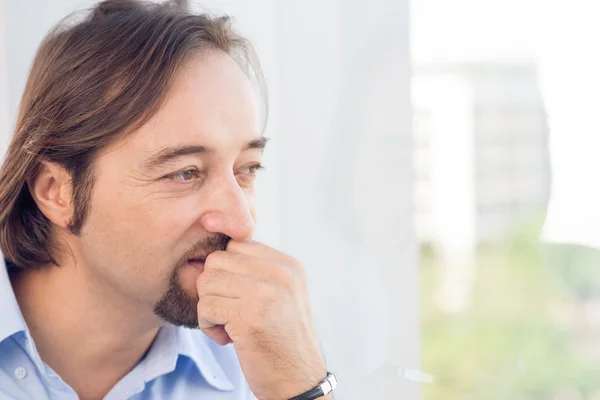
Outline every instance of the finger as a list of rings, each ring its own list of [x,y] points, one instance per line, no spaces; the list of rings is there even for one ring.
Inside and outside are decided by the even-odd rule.
[[[196,282],[198,294],[200,298],[207,295],[217,296],[235,299],[251,296],[261,281],[254,276],[245,275],[223,269],[212,268],[208,268],[201,273]]]
[[[228,251],[215,251],[206,257],[204,268],[204,273],[211,270],[221,270],[245,276],[260,276],[264,274],[268,275],[268,270],[276,267],[274,260],[270,260],[240,253]]]
[[[296,259],[289,255],[259,242],[251,241],[251,240],[243,242],[232,240],[228,243],[227,252],[238,253],[254,257],[263,260],[270,260],[278,265],[303,276],[306,274],[301,264]]]
[[[225,325],[231,321],[238,313],[238,304],[239,300],[223,297],[210,295],[206,295],[199,298],[197,308],[199,327],[202,329],[210,328],[216,325]]]
[[[202,332],[211,339],[218,344],[222,346],[232,343],[232,340],[226,331],[223,325],[216,325],[206,328],[201,328]]]
[[[258,283],[267,282],[279,282],[288,285],[295,281],[306,281],[306,275],[301,265],[286,264],[280,261],[258,258],[244,254],[227,251],[216,251],[208,255],[204,263],[204,270],[203,274],[212,270],[219,270],[254,278]]]
[[[259,284],[263,282],[282,282],[289,283],[300,277],[301,281],[306,278],[301,266],[292,266],[276,260],[262,259],[239,253],[235,253],[228,251],[218,251],[210,254],[205,260],[204,271],[201,275],[212,270],[219,270],[252,278]]]
[[[262,243],[251,240],[245,241],[241,241],[229,240],[227,247],[227,251],[245,254],[259,258],[276,259],[276,260],[289,258],[290,256],[280,251],[266,245]]]
[[[225,330],[225,325],[231,320],[234,310],[237,307],[236,300],[215,296],[207,295],[200,298],[197,308],[198,312],[198,325],[200,330],[207,336],[220,345],[225,345],[232,342],[231,338]]]

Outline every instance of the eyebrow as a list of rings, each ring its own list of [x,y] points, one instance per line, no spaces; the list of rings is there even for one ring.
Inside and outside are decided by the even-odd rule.
[[[184,156],[196,154],[207,154],[214,153],[214,150],[201,145],[192,145],[190,146],[185,146],[165,148],[148,158],[143,164],[144,168],[150,170],[158,168],[162,165]],[[264,150],[269,139],[265,137],[260,137],[260,138],[252,140],[243,147],[243,151],[254,149]]]
[[[165,148],[156,153],[145,160],[143,164],[144,168],[150,170],[155,169],[162,165],[181,157],[188,155],[197,154],[206,154],[213,151],[203,146],[182,146],[180,147]]]
[[[258,149],[263,150],[266,146],[269,140],[270,139],[263,136],[260,137],[260,138],[253,140],[249,142],[244,150],[254,149]]]

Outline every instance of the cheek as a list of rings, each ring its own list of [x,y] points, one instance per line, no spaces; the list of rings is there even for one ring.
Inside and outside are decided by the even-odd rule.
[[[250,191],[246,191],[245,194],[246,200],[248,207],[250,213],[255,224],[258,222],[257,219],[257,214],[256,199],[254,191]]]
[[[110,191],[99,189],[93,197],[89,215],[82,232],[82,238],[90,256],[98,260],[104,260],[104,265],[112,264],[136,274],[147,274],[149,267],[160,276],[167,274],[181,251],[179,244],[189,222],[192,217],[189,209],[176,200],[169,201],[153,199],[129,192],[114,190]]]
[[[131,191],[115,190],[110,191],[99,189],[93,196],[88,217],[84,224],[80,239],[81,251],[85,264],[117,286],[139,298],[154,301],[163,294],[176,262],[198,239],[198,232],[194,233],[190,231],[190,226],[194,226],[196,215],[193,201],[182,198],[161,199],[141,196]],[[195,288],[195,279],[185,279],[190,282],[190,292]]]
[[[200,213],[198,200],[194,198],[196,196],[191,196],[183,198],[177,198],[154,200],[148,205],[147,218],[153,219],[155,224],[161,229],[165,230],[167,235],[175,233],[181,235],[189,229],[199,219]]]

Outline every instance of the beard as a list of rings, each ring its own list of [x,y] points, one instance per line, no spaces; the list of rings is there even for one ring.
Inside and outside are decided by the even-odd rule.
[[[183,326],[189,328],[198,328],[198,317],[197,306],[199,299],[198,295],[188,293],[182,286],[180,282],[179,275],[180,270],[192,259],[205,258],[211,253],[215,251],[222,251],[226,250],[230,237],[222,234],[216,234],[205,239],[199,242],[191,249],[183,255],[171,273],[167,290],[156,304],[154,308],[154,313],[165,321],[177,326]]]

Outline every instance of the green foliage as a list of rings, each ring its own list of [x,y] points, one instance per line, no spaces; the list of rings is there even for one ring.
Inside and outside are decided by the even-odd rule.
[[[423,369],[436,377],[436,384],[423,386],[423,400],[547,400],[566,390],[578,391],[584,400],[600,392],[600,357],[593,354],[594,340],[586,341],[581,338],[595,335],[600,349],[600,328],[595,332],[590,329],[582,312],[585,304],[600,297],[600,252],[587,248],[563,245],[541,245],[535,239],[535,233],[525,229],[508,236],[503,242],[481,247],[475,267],[475,276],[470,305],[457,314],[445,314],[435,302],[435,291],[444,275],[442,260],[432,251],[423,252],[421,263],[422,349]]]

